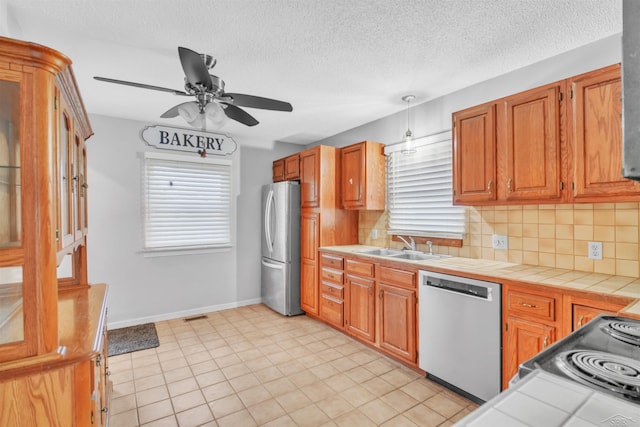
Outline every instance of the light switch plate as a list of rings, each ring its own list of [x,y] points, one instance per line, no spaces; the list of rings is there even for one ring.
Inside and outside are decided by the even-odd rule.
[[[602,242],[588,242],[588,258],[591,259],[598,260],[602,260]]]
[[[504,235],[493,234],[492,239],[492,247],[497,250],[507,250],[508,248],[508,236]]]

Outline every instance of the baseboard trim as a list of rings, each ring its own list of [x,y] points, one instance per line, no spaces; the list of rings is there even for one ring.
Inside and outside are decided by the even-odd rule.
[[[193,309],[173,312],[160,314],[151,316],[141,317],[125,320],[113,322],[108,322],[108,330],[155,322],[169,320],[197,315],[250,305],[263,303],[261,298],[253,299],[224,304],[202,307]]]

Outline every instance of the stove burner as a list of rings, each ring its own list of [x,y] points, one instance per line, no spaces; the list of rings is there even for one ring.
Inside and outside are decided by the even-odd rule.
[[[556,362],[559,368],[567,375],[578,382],[587,385],[594,385],[598,387],[635,401],[640,400],[640,362],[633,359],[604,352],[587,350],[573,350],[560,353],[556,358]]]
[[[626,321],[611,321],[602,329],[611,336],[619,340],[633,345],[640,346],[640,324]]]

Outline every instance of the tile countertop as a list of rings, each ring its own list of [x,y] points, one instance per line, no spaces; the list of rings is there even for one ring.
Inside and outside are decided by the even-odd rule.
[[[453,274],[466,273],[482,276],[487,279],[504,279],[535,284],[542,284],[547,286],[610,295],[632,298],[636,300],[620,311],[620,314],[640,318],[640,278],[635,277],[619,276],[539,266],[527,265],[488,260],[459,257],[449,257],[437,259],[413,261],[392,259],[393,258],[357,253],[364,250],[374,249],[378,247],[363,245],[345,245],[343,246],[331,246],[321,247],[320,250],[325,250],[377,259],[392,260],[396,262],[405,262],[429,270],[429,266],[441,272]]]

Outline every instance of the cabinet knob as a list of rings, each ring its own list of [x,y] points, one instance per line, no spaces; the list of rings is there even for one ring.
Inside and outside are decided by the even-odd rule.
[[[490,193],[492,193],[492,186],[493,184],[492,179],[489,179],[487,186],[487,191]]]
[[[348,182],[350,183],[348,184],[353,184],[353,179],[351,178],[349,178]]]
[[[512,178],[509,178],[507,182],[507,189],[510,193],[512,190]]]

